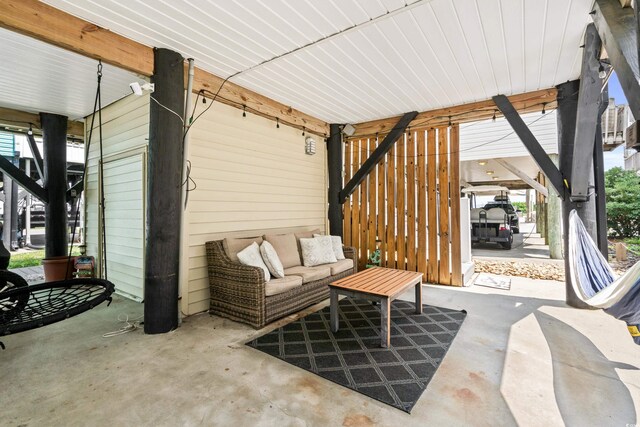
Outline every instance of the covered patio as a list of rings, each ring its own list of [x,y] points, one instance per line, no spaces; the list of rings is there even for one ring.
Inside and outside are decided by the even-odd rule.
[[[179,329],[166,335],[146,335],[139,331],[104,339],[101,334],[120,328],[116,315],[127,315],[132,321],[142,315],[141,306],[119,297],[110,307],[101,306],[86,314],[51,326],[9,337],[5,342],[11,346],[3,353],[2,383],[16,385],[5,389],[3,400],[7,425],[123,425],[254,425],[259,426],[336,425],[355,426],[494,425],[623,425],[636,423],[640,401],[640,378],[637,350],[621,323],[599,311],[571,309],[565,305],[563,283],[514,277],[511,292],[479,287],[459,288],[425,285],[424,297],[429,304],[468,310],[468,316],[438,371],[410,415],[242,345],[257,332],[242,324],[203,314],[187,317]],[[412,300],[411,291],[403,297]]]
[[[618,0],[514,1],[435,0],[331,1],[137,2],[135,8],[125,1],[0,0],[0,34],[6,34],[8,63],[0,67],[0,124],[10,132],[42,133],[45,144],[40,183],[0,155],[0,170],[48,205],[47,256],[63,255],[67,247],[63,223],[70,192],[84,191],[86,224],[83,237],[89,255],[95,256],[98,275],[115,283],[115,302],[54,325],[6,337],[2,379],[13,386],[5,393],[10,425],[53,424],[220,425],[635,425],[640,399],[637,349],[623,323],[588,307],[572,285],[570,273],[563,282],[513,278],[510,292],[472,286],[473,266],[470,254],[470,200],[462,195],[460,130],[473,133],[474,123],[504,117],[517,141],[489,140],[482,157],[491,160],[491,144],[522,143],[528,156],[499,158],[503,169],[554,201],[566,230],[555,242],[564,252],[567,269],[569,214],[574,209],[600,251],[606,255],[606,223],[600,116],[607,103],[607,80],[615,67],[634,115],[640,117],[637,10]],[[243,344],[326,307],[330,279],[372,266],[413,272],[424,304],[465,313],[439,357],[420,354],[436,371],[404,413]],[[286,278],[237,258],[244,247],[290,239],[294,262],[280,269],[307,267],[302,240],[315,240],[318,233],[340,238],[337,251],[349,266],[335,273],[332,267],[312,281],[305,276],[289,287],[267,288],[269,277]],[[70,189],[63,179],[63,140],[80,128],[88,148],[84,181]],[[523,118],[525,114],[544,115],[555,109],[558,156],[551,158]],[[123,322],[141,327],[111,337]],[[302,312],[290,309],[299,289]],[[380,309],[390,326],[390,300]],[[415,301],[412,291],[399,300]],[[495,233],[510,233],[508,224]]]

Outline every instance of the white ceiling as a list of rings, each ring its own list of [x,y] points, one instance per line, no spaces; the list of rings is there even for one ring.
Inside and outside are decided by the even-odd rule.
[[[421,111],[487,99],[499,93],[507,95],[548,88],[579,76],[582,38],[593,0],[417,0],[347,0],[51,0],[44,0],[53,6],[149,46],[170,48],[196,60],[196,65],[222,77],[253,67],[266,60],[355,25],[360,26],[240,74],[232,81],[328,122],[357,122],[386,117],[413,110]]]
[[[462,161],[460,167],[460,178],[468,183],[473,183],[490,181],[494,181],[497,186],[503,181],[522,181],[519,177],[512,173],[492,159],[487,159],[485,165],[481,165],[476,161]],[[540,170],[532,158],[533,157],[527,156],[513,157],[506,159],[511,165],[525,173],[528,177],[535,178]],[[488,176],[487,171],[494,172]]]
[[[0,84],[0,107],[10,108],[30,112],[46,112],[65,115],[74,120],[83,118],[93,112],[97,82],[97,61],[8,30],[0,28]],[[130,93],[129,84],[137,79],[135,74],[104,64],[102,83],[102,106],[106,105]]]

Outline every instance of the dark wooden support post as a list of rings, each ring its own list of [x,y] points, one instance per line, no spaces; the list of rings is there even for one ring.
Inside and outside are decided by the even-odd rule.
[[[184,108],[184,69],[182,56],[170,50],[161,48],[154,50],[155,71],[151,81],[155,84],[155,90],[152,96],[157,102],[150,102],[147,210],[147,225],[144,294],[144,331],[149,334],[166,333],[178,327],[178,313],[181,206],[181,179],[183,160],[182,136],[183,126],[180,117]]]
[[[3,215],[3,224],[2,237],[3,243],[5,247],[8,251],[12,251],[12,247],[11,243],[12,239],[11,233],[12,211],[9,207],[10,207],[12,203],[12,195],[13,181],[7,174],[3,174],[3,179],[4,204]]]
[[[67,129],[68,117],[59,115],[46,113],[40,113],[41,124],[43,133],[44,163],[44,183],[48,197],[45,215],[45,258],[67,255],[68,243],[66,192],[67,188]]]
[[[564,194],[563,187],[564,189],[562,175],[556,166],[542,147],[528,127],[524,122],[507,97],[503,95],[498,95],[493,97],[493,101],[500,110],[533,158],[539,168],[560,195]]]
[[[604,164],[602,129],[602,115],[606,109],[608,104],[608,88],[606,85],[601,94],[601,102],[598,114],[593,155],[595,194],[595,201],[598,247],[605,258],[608,258],[608,228],[607,223]]]
[[[574,144],[576,129],[576,121],[578,102],[579,80],[574,80],[557,86],[558,91],[557,100],[557,119],[560,169],[567,181],[571,182],[571,170],[573,163]],[[569,271],[568,243],[569,213],[575,208],[592,238],[597,242],[594,201],[576,203],[571,201],[569,188],[560,189],[563,200],[562,205],[563,237],[565,268],[566,301],[568,305],[578,308],[590,308],[575,293],[572,286]]]
[[[640,79],[638,44],[637,35],[638,31],[636,14],[632,8],[622,8],[619,0],[596,0],[593,20],[612,65],[615,70],[634,118],[640,120]]]
[[[391,130],[379,145],[369,156],[340,193],[340,200],[343,204],[357,187],[367,176],[376,165],[381,161],[384,156],[404,132],[408,125],[414,120],[418,113],[414,112],[405,113],[398,122]]]
[[[328,192],[328,216],[331,235],[343,237],[343,223],[342,204],[340,198],[340,192],[342,189],[342,177],[343,161],[342,138],[340,124],[331,124],[329,137],[327,141],[327,157],[329,185]]]
[[[11,196],[8,204],[5,200],[5,209],[9,206],[11,214],[9,223],[10,229],[10,242],[11,250],[17,250],[19,246],[17,238],[18,228],[18,185],[15,180],[11,179],[10,192]],[[18,164],[18,157],[14,155],[14,163]],[[17,156],[20,153],[16,153]]]
[[[593,172],[592,166],[596,129],[600,120],[598,113],[600,109],[602,82],[599,76],[600,62],[599,58],[602,44],[594,24],[588,24],[585,35],[585,44],[583,52],[575,135],[573,147],[573,162],[569,184],[571,189],[571,199],[577,202],[583,202],[589,199],[591,190],[589,186],[589,182]]]

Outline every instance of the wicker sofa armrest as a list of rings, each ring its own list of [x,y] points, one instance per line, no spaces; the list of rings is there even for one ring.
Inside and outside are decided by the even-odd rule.
[[[210,293],[210,312],[244,322],[259,328],[264,322],[265,314],[265,282],[264,272],[261,268],[248,266],[232,261],[225,252],[221,241],[211,241],[206,243],[206,247]]]
[[[357,255],[355,247],[349,246],[343,246],[343,252],[346,258],[352,259],[354,262],[354,273],[357,272]]]

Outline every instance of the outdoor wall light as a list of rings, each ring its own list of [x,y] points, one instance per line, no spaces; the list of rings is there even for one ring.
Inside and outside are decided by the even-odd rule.
[[[312,137],[308,136],[305,140],[305,154],[310,155],[314,155],[316,152],[316,143],[314,139]]]

